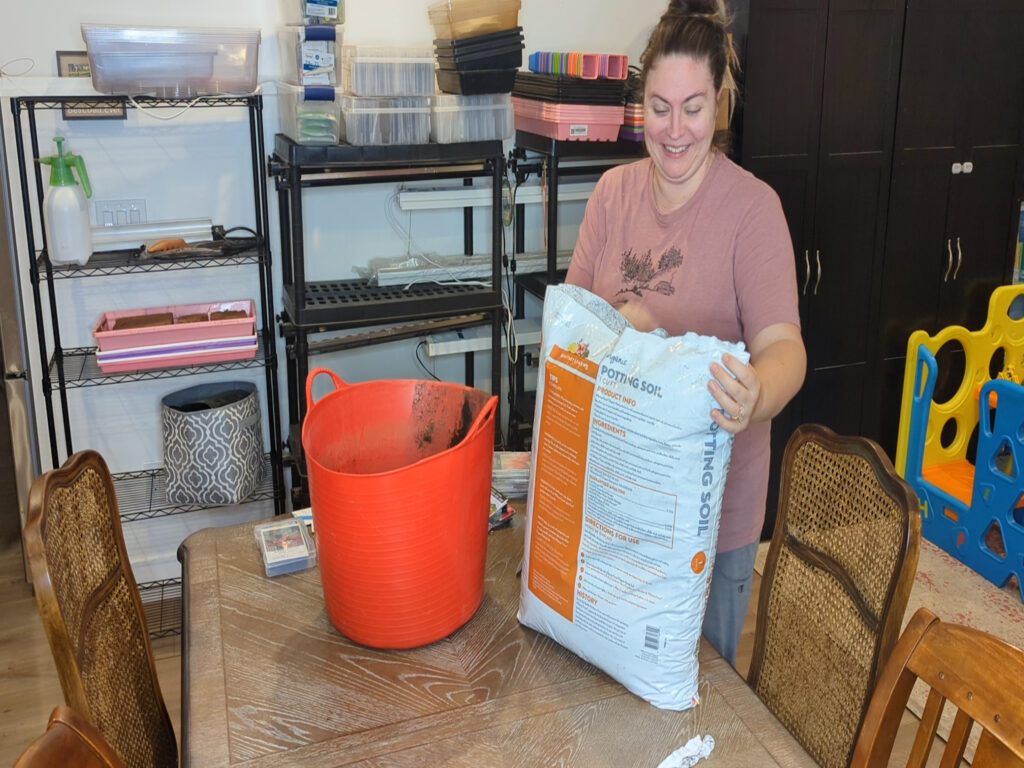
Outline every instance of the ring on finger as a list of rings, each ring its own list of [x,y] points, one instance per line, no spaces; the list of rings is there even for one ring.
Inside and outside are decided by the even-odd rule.
[[[736,421],[741,423],[743,421],[745,413],[744,410],[744,406],[740,403],[739,409],[735,417]]]

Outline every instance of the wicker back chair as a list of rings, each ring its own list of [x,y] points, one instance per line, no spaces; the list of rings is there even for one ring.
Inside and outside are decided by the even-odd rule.
[[[14,764],[13,768],[52,768],[56,766],[73,766],[77,768],[124,768],[124,764],[98,731],[83,717],[68,706],[57,706],[51,713],[45,732],[34,740]]]
[[[748,680],[753,690],[823,768],[846,768],[877,676],[897,640],[917,565],[921,523],[917,499],[909,485],[895,474],[892,464],[878,445],[865,437],[842,437],[820,425],[802,425],[793,433],[785,448],[777,518],[764,572],[759,600],[754,648]]]
[[[852,768],[880,768],[887,766],[904,710],[916,680],[922,680],[930,689],[907,764],[908,768],[921,768],[929,763],[929,754],[932,746],[943,743],[936,738],[937,725],[945,705],[950,703],[957,709],[949,737],[945,741],[941,765],[960,765],[969,737],[977,725],[978,739],[971,762],[974,766],[1024,767],[1024,696],[1019,685],[1024,678],[1024,651],[980,630],[941,621],[926,608],[920,608],[912,617],[881,674],[867,711],[851,764]]]
[[[68,459],[63,466],[37,477],[30,490],[25,536],[26,550],[40,614],[56,664],[66,704],[78,711],[103,735],[128,768],[169,768],[178,764],[175,735],[159,686],[141,600],[125,548],[113,483],[107,465],[96,451],[80,451]]]

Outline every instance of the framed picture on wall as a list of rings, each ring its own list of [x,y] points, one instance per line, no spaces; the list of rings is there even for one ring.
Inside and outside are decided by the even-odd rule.
[[[96,119],[126,119],[126,109],[124,101],[120,99],[106,99],[84,96],[80,102],[62,105],[62,115],[65,120]],[[92,77],[87,51],[76,51],[56,50],[58,77]]]

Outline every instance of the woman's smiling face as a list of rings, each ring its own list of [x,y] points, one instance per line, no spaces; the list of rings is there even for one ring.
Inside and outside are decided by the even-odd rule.
[[[714,136],[718,101],[711,71],[706,60],[699,60],[685,54],[673,54],[661,58],[651,67],[647,78],[644,97],[644,134],[646,148],[655,166],[658,186],[664,201],[680,204],[692,196],[704,176]]]

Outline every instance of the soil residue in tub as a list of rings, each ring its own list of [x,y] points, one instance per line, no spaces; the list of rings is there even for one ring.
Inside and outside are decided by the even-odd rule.
[[[460,420],[456,427],[453,435],[448,447],[450,448],[460,443],[465,437],[473,421],[474,415],[469,398],[468,393],[463,395],[463,401],[460,416]]]
[[[469,392],[464,392],[457,422],[453,424],[439,424],[439,419],[446,418],[451,412],[445,405],[450,391],[432,382],[424,382],[416,386],[412,409],[412,416],[417,422],[415,437],[419,449],[425,451],[431,448],[440,451],[456,446],[466,437],[475,415]],[[441,435],[450,435],[446,445],[442,447],[434,445],[435,439],[443,439]]]

